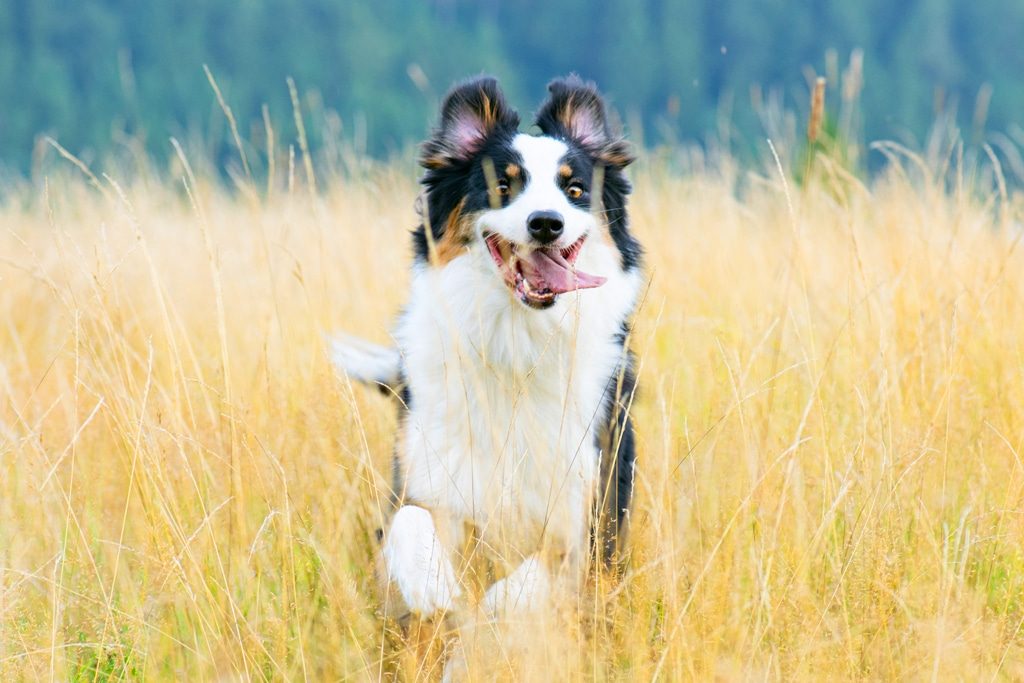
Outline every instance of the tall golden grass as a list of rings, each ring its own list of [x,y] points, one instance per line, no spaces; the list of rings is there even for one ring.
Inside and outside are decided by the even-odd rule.
[[[472,678],[683,680],[820,679],[1024,679],[1024,263],[1020,201],[921,174],[915,161],[893,167],[868,187],[821,158],[802,187],[772,172],[709,171],[680,175],[649,166],[634,171],[633,225],[647,248],[648,287],[632,341],[640,362],[639,457],[629,563],[620,581],[597,577],[573,607],[520,626],[469,653],[465,669]],[[425,678],[432,675],[381,612],[374,574],[374,532],[382,521],[395,416],[390,400],[336,376],[327,358],[323,334],[339,328],[382,342],[404,298],[417,187],[411,162],[320,183],[318,192],[233,193],[180,167],[173,180],[55,177],[0,210],[0,679],[145,680]]]

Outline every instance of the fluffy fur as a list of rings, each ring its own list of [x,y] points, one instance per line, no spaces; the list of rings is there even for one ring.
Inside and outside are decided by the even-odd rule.
[[[409,302],[394,332],[397,349],[378,348],[348,339],[335,343],[335,361],[354,378],[386,384],[401,398],[402,419],[395,452],[394,498],[397,511],[383,538],[383,570],[411,612],[426,616],[455,607],[461,593],[453,578],[451,554],[469,525],[485,546],[505,558],[525,558],[487,592],[483,608],[535,603],[549,593],[557,578],[578,582],[593,550],[606,562],[612,562],[623,540],[633,484],[634,440],[628,412],[635,386],[626,336],[641,284],[640,248],[629,231],[625,201],[631,188],[622,171],[632,160],[629,149],[610,127],[604,103],[594,86],[574,78],[554,81],[535,119],[541,135],[519,133],[519,116],[509,107],[494,78],[478,78],[455,87],[443,101],[439,127],[423,148],[425,220],[413,234],[415,258]]]

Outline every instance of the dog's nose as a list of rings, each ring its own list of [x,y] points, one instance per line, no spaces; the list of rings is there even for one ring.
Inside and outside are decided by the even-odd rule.
[[[558,212],[549,210],[537,211],[530,214],[527,220],[529,234],[533,239],[542,244],[547,244],[556,240],[562,233],[564,226],[564,221],[562,216]]]

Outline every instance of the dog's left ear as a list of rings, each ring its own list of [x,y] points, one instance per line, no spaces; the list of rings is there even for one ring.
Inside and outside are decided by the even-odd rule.
[[[575,75],[553,81],[548,85],[549,96],[538,112],[535,122],[544,134],[574,141],[607,165],[616,168],[623,168],[635,159],[629,144],[614,130],[608,119],[605,102],[593,83],[584,81]]]

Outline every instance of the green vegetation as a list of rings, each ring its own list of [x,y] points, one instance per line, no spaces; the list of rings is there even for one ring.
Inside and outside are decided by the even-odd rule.
[[[438,99],[451,81],[485,70],[499,75],[513,100],[528,111],[540,98],[547,79],[573,70],[599,81],[647,144],[714,137],[741,153],[768,132],[764,105],[806,110],[809,69],[830,76],[830,100],[839,95],[839,76],[854,48],[864,49],[863,123],[854,133],[867,139],[889,138],[919,146],[939,111],[953,115],[970,143],[983,140],[982,125],[1024,143],[1024,131],[1015,123],[1024,107],[1024,90],[1016,85],[1024,65],[1018,34],[1024,23],[1024,3],[1014,0],[912,0],[904,2],[829,0],[734,2],[707,0],[562,1],[432,0],[412,3],[399,0],[154,0],[0,0],[0,167],[29,172],[40,149],[39,134],[51,135],[85,160],[124,150],[136,139],[160,160],[171,154],[168,136],[194,141],[219,162],[232,152],[225,124],[201,67],[208,64],[236,115],[244,138],[260,140],[264,103],[281,139],[294,139],[286,77],[293,77],[313,122],[310,143],[315,149],[338,136],[379,157],[404,149],[426,131]]]

